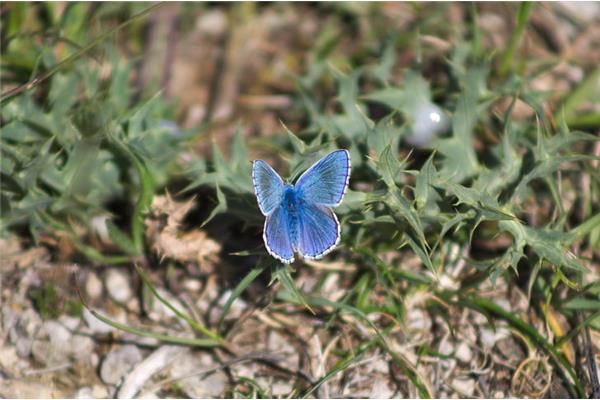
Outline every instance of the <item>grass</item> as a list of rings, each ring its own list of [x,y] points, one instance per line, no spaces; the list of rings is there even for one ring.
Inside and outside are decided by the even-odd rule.
[[[400,79],[395,72],[395,55],[420,42],[420,35],[444,35],[437,12],[424,17],[419,34],[396,32],[369,32],[381,41],[364,39],[353,59],[336,51],[343,35],[327,29],[317,41],[304,75],[294,76],[296,108],[302,119],[296,132],[283,120],[279,136],[255,140],[245,137],[239,128],[225,155],[215,140],[209,159],[194,153],[184,163],[176,155],[207,138],[203,135],[178,135],[160,126],[160,121],[175,119],[174,106],[163,101],[161,94],[137,92],[129,84],[132,65],[123,61],[114,43],[116,33],[160,10],[159,4],[138,11],[127,7],[125,21],[112,20],[113,28],[95,37],[79,29],[67,39],[77,42],[62,58],[56,57],[57,35],[85,13],[69,5],[58,21],[35,20],[39,26],[27,27],[26,17],[34,6],[10,4],[3,20],[2,105],[2,234],[17,233],[36,242],[46,235],[65,233],[71,243],[89,262],[104,265],[158,265],[147,242],[146,224],[153,197],[170,186],[185,187],[181,195],[201,190],[214,194],[215,206],[194,229],[210,228],[221,221],[245,226],[240,235],[259,236],[263,221],[255,202],[249,162],[255,153],[269,154],[294,177],[331,149],[348,148],[352,157],[352,179],[344,203],[336,211],[342,225],[341,248],[324,261],[354,266],[343,272],[320,270],[310,264],[279,265],[252,247],[235,253],[239,263],[256,265],[241,275],[213,327],[195,319],[163,300],[142,268],[135,268],[154,296],[188,324],[197,338],[174,337],[114,322],[92,310],[96,317],[118,329],[172,343],[195,347],[220,347],[234,357],[242,356],[229,337],[229,309],[261,275],[270,273],[271,308],[286,306],[319,322],[333,338],[341,325],[351,325],[355,349],[337,348],[337,361],[327,366],[324,375],[298,385],[292,395],[309,398],[376,349],[388,355],[419,397],[436,397],[430,376],[424,376],[420,358],[410,359],[398,351],[395,330],[407,324],[406,300],[420,294],[428,298],[422,308],[441,317],[440,304],[452,313],[462,308],[485,315],[492,327],[503,322],[527,340],[531,348],[548,358],[566,392],[573,397],[587,396],[590,387],[584,371],[569,356],[568,345],[585,329],[600,330],[598,315],[597,257],[600,247],[598,156],[586,150],[599,138],[589,133],[598,128],[595,114],[580,115],[577,111],[590,97],[597,69],[572,93],[559,101],[555,114],[544,113],[548,95],[532,90],[527,54],[514,61],[535,6],[526,2],[514,8],[515,27],[504,53],[486,56],[476,22],[444,55],[443,79],[429,80],[425,67],[428,62],[441,62],[436,55],[421,50],[419,64],[404,67]],[[412,148],[405,143],[412,134],[416,98],[422,104],[434,102],[448,114],[452,125],[424,147]],[[507,311],[484,293],[504,285],[526,292],[531,313]],[[347,283],[340,298],[332,300],[316,289],[336,273]],[[263,397],[270,391],[246,377],[232,393]],[[95,218],[105,217],[109,246],[94,245]],[[32,44],[40,53],[27,64],[13,56]],[[35,41],[24,33],[31,27],[55,35],[51,41]],[[517,119],[512,113],[518,100],[534,110],[532,117]],[[342,9],[326,12],[359,22],[360,10]],[[307,290],[296,283],[305,274],[315,274],[317,286]],[[577,187],[585,175],[590,179],[589,195],[583,198]],[[95,57],[110,65],[110,77],[101,76]],[[50,292],[38,292],[33,300],[41,310]],[[539,332],[538,319],[554,333]],[[442,286],[448,279],[455,280],[453,290]],[[416,267],[404,268],[410,258],[416,259]],[[97,9],[85,11],[101,19]],[[464,272],[453,275],[461,263]],[[110,207],[117,200],[125,207]],[[505,101],[508,108],[495,107]]]

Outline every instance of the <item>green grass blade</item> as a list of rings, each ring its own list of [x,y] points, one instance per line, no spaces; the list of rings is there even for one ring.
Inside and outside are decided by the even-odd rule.
[[[392,268],[387,265],[372,251],[368,249],[364,248],[356,249],[355,247],[354,251],[364,256],[367,262],[378,267],[383,270],[391,270],[392,275],[396,278],[408,281],[413,283],[420,284],[430,284],[434,281],[429,277],[422,275],[412,273],[399,268]]]
[[[277,268],[273,274],[273,278],[278,280],[287,291],[292,295],[294,299],[305,307],[313,314],[315,314],[314,310],[310,307],[306,300],[305,296],[299,291],[294,282],[291,276],[290,271],[290,266],[287,264],[282,267]]]
[[[556,347],[560,347],[564,344],[572,340],[580,331],[588,326],[595,320],[600,317],[600,311],[597,311],[591,315],[584,320],[580,323],[566,335],[558,340],[556,343]]]
[[[159,334],[128,326],[111,320],[105,317],[93,310],[89,310],[94,316],[103,322],[117,329],[124,331],[143,337],[149,337],[154,338],[162,342],[195,347],[216,347],[221,345],[221,342],[211,339],[206,339],[186,338],[167,335]]]
[[[264,269],[264,266],[258,266],[250,271],[239,283],[232,292],[225,304],[222,311],[217,324],[217,327],[219,330],[230,308],[233,303],[254,280],[261,274]]]
[[[521,2],[519,6],[517,17],[517,25],[511,36],[506,52],[502,55],[500,63],[499,72],[500,76],[505,76],[511,68],[514,62],[514,57],[519,44],[521,41],[525,27],[528,21],[534,6],[534,3],[530,2]]]
[[[558,121],[565,120],[570,127],[576,120],[576,111],[579,106],[587,101],[591,102],[598,101],[598,95],[600,92],[600,65],[590,74],[585,79],[576,89],[570,92],[570,93],[564,102],[562,108],[558,108],[555,118]]]
[[[567,244],[570,244],[578,240],[580,240],[591,232],[596,228],[600,227],[600,213],[598,213],[582,223],[578,226],[571,230],[569,234],[570,238],[568,239]]]
[[[184,320],[196,331],[203,334],[212,339],[218,342],[222,342],[223,340],[220,336],[184,313],[178,309],[160,295],[146,274],[140,267],[136,265],[135,267],[137,272],[140,276],[145,284],[156,298],[180,318]]]

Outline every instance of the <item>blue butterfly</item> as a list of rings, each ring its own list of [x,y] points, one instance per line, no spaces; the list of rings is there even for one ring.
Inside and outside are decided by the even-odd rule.
[[[335,214],[331,208],[340,205],[348,186],[351,167],[350,156],[348,150],[336,150],[321,159],[300,176],[295,185],[283,181],[277,173],[265,162],[261,160],[254,161],[252,175],[256,196],[260,210],[266,217],[263,234],[263,238],[269,254],[284,263],[294,262],[294,251],[307,259],[318,259],[333,250],[340,240],[340,225]]]

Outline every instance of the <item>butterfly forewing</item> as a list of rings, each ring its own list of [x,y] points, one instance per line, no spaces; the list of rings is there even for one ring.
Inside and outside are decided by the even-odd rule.
[[[253,169],[252,174],[254,187],[258,202],[259,207],[263,215],[267,215],[270,213],[281,204],[284,183],[280,177],[268,164],[261,160],[256,160],[253,164]]]
[[[338,206],[341,202],[346,191],[348,185],[351,167],[349,154],[347,150],[338,150],[331,153],[316,163],[299,178],[295,186],[301,198],[308,202],[319,205],[333,207]]]

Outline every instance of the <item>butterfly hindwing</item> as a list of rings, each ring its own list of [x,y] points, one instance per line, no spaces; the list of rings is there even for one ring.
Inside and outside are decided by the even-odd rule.
[[[333,250],[338,243],[340,238],[340,225],[333,211],[327,207],[304,202],[297,208],[298,216],[298,251],[304,258],[313,259],[318,259]]]
[[[323,206],[335,207],[340,204],[346,191],[349,180],[351,167],[349,151],[345,150],[336,150],[319,161],[306,171],[298,180],[295,186],[301,198],[306,201],[315,204]]]
[[[252,176],[254,187],[258,202],[259,207],[263,215],[267,216],[270,213],[281,204],[281,200],[284,186],[283,182],[279,175],[265,162],[261,160],[256,160],[253,164]]]
[[[294,259],[293,249],[289,231],[289,224],[288,217],[283,207],[276,207],[266,218],[263,233],[263,239],[269,253],[274,257],[284,263],[291,263]]]

